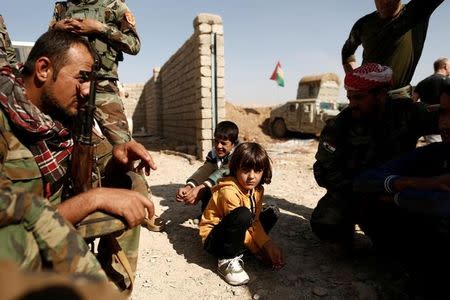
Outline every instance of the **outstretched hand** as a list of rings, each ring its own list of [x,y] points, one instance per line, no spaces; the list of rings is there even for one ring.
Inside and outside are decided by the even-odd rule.
[[[148,152],[143,145],[139,143],[134,140],[130,140],[132,141],[114,146],[112,153],[115,160],[118,164],[124,167],[128,170],[138,171],[145,170],[146,176],[150,175],[150,169],[154,170],[158,169],[152,158]],[[140,161],[137,167],[134,167],[134,162],[140,160]]]
[[[262,249],[263,253],[266,258],[271,265],[274,270],[278,270],[284,267],[286,263],[282,249],[278,246],[271,240],[270,240],[264,244]]]

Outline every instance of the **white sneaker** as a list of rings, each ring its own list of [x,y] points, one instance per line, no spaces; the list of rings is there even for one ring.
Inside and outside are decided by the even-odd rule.
[[[242,259],[243,255],[242,255],[229,259],[218,259],[218,272],[224,279],[228,284],[233,285],[242,285],[248,283],[249,279],[248,275],[243,268],[243,264],[244,264]]]

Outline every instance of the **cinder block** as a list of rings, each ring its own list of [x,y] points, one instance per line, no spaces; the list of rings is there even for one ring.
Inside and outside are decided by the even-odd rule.
[[[211,30],[212,32],[217,34],[219,35],[223,35],[223,25],[221,24],[215,24],[211,26]]]

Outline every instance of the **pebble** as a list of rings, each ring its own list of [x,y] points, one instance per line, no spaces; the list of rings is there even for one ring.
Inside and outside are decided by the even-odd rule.
[[[193,219],[193,224],[198,225],[199,223],[199,219]]]
[[[261,299],[261,296],[259,294],[255,293],[252,298],[253,300],[257,300]]]
[[[322,297],[328,295],[328,291],[324,288],[318,287],[314,287],[313,290],[313,294],[318,295],[316,296]]]

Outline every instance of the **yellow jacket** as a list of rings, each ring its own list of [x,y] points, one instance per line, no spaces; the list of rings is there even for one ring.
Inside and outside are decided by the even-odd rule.
[[[219,223],[223,217],[230,213],[233,209],[243,206],[251,209],[250,199],[250,195],[239,187],[237,180],[233,177],[224,177],[217,185],[212,188],[212,196],[203,214],[199,227],[199,233],[204,244],[207,237],[215,225]],[[260,251],[265,243],[271,239],[265,232],[259,220],[259,216],[262,208],[263,191],[263,187],[258,187],[250,192],[255,194],[256,208],[255,218],[250,227],[246,233],[244,244],[251,252],[256,253]]]

